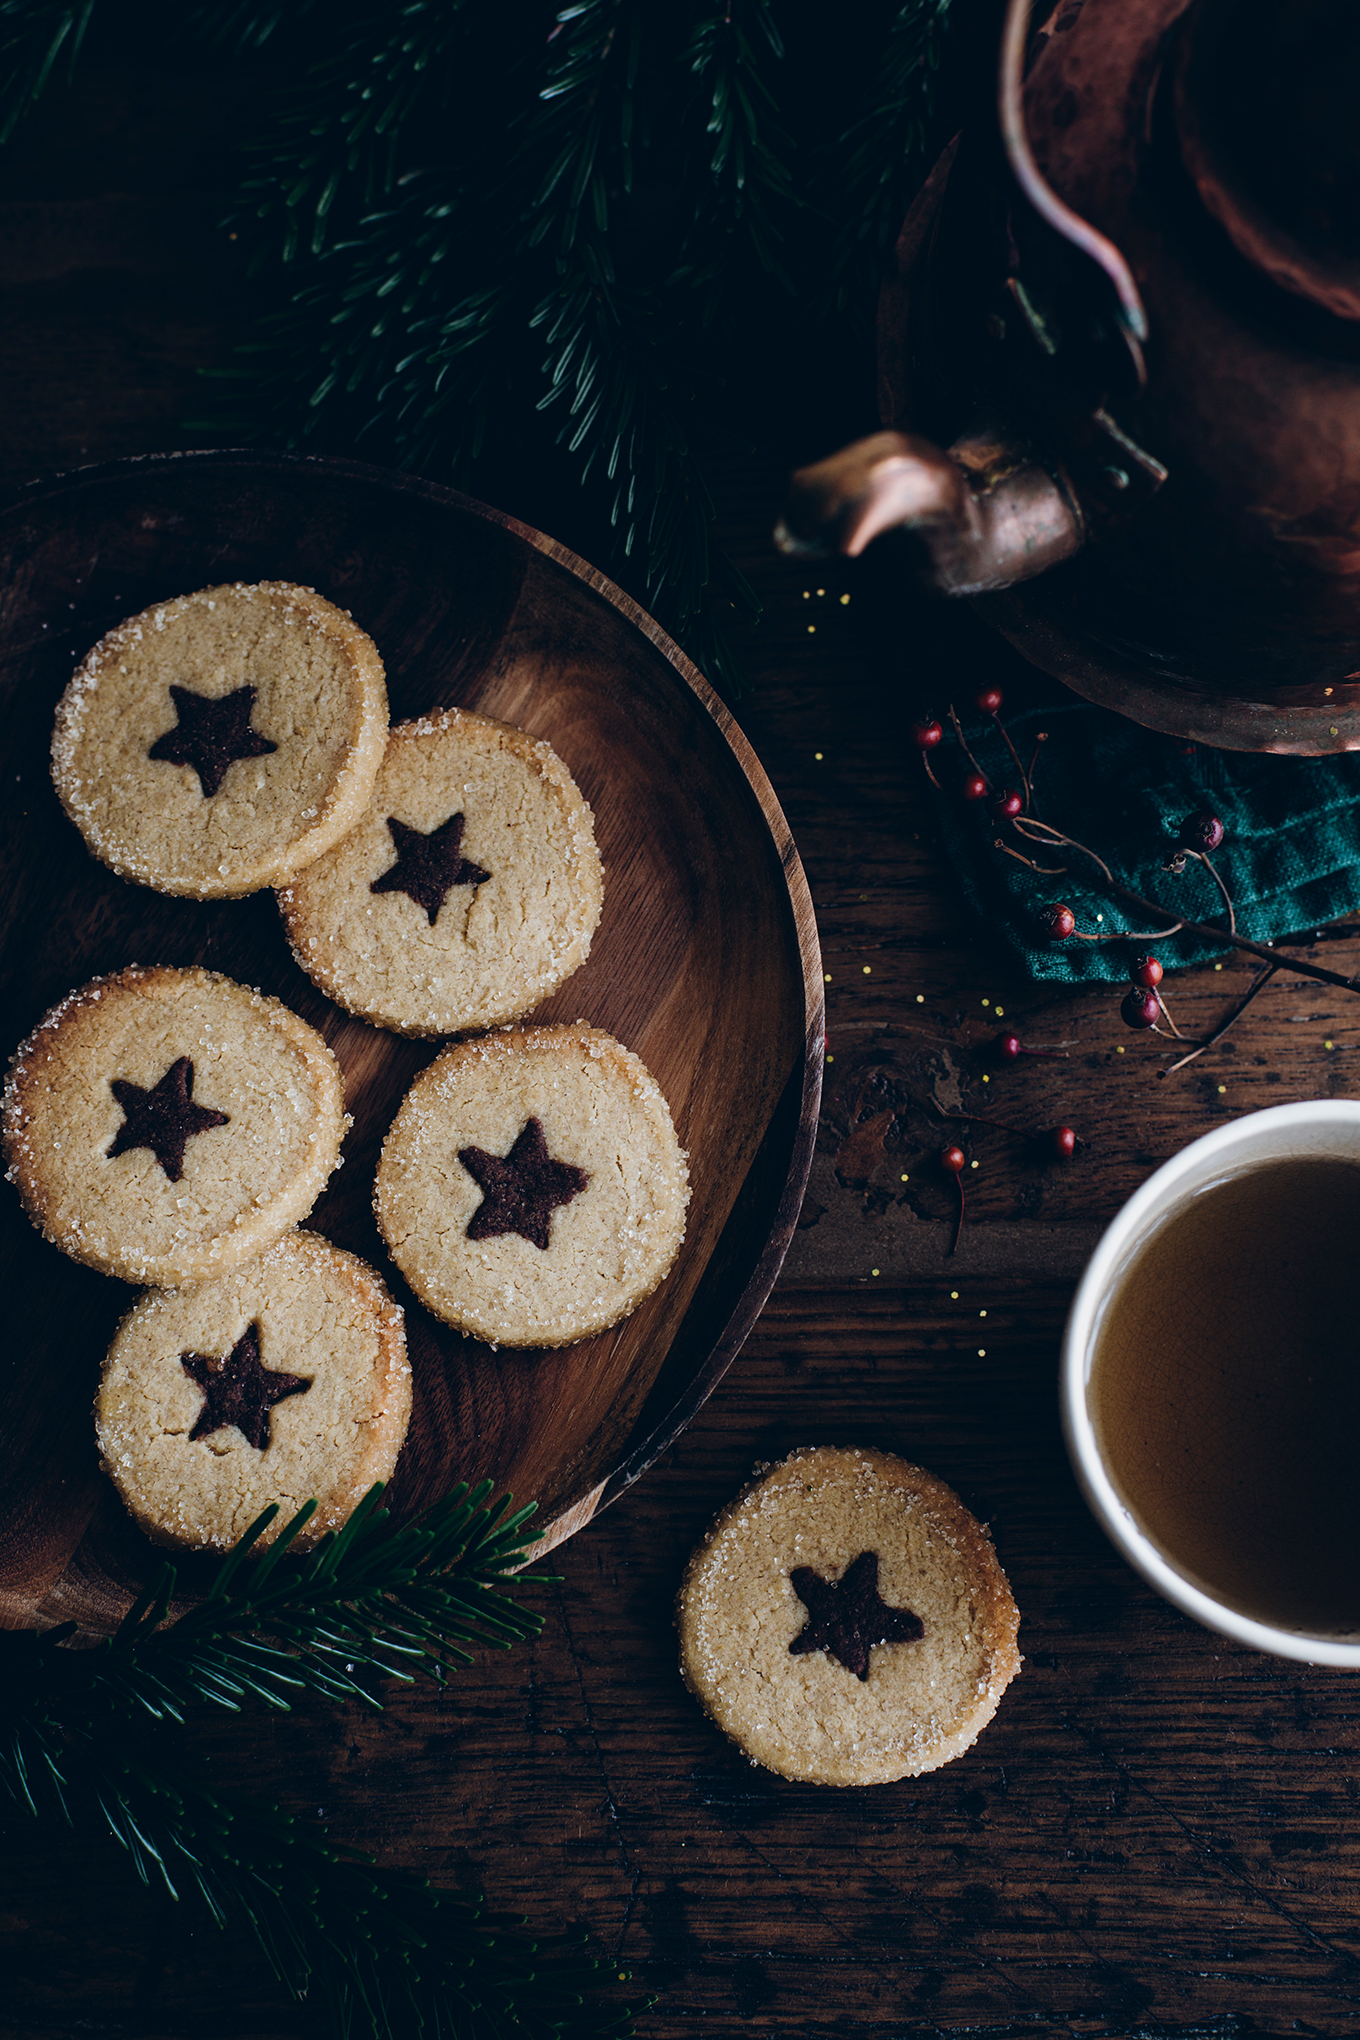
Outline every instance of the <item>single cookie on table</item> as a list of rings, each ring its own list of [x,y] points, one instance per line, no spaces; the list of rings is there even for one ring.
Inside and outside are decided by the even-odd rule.
[[[604,883],[589,807],[548,742],[489,718],[451,710],[392,729],[374,797],[363,818],[339,844],[280,893],[280,905],[293,954],[318,987],[347,1010],[375,1024],[407,1034],[429,1036],[487,1027],[520,1018],[543,1000],[585,961],[600,914]]]
[[[49,1240],[79,1261],[129,1281],[171,1288],[205,1281],[256,1258],[309,1211],[334,1168],[347,1125],[341,1069],[320,1035],[280,1002],[202,968],[134,967],[76,990],[50,1011],[16,1053],[5,1086],[3,1136],[6,1163],[28,1215]]]
[[[188,1548],[231,1546],[271,1502],[281,1511],[261,1540],[268,1543],[309,1498],[320,1505],[297,1539],[302,1546],[341,1526],[373,1483],[389,1479],[405,1437],[411,1406],[411,1381],[402,1314],[373,1268],[312,1233],[293,1231],[250,1266],[189,1290],[145,1292],[122,1321],[105,1362],[95,1413],[101,1463],[138,1525],[157,1542]]]
[[[378,1223],[397,1264],[417,1295],[436,1316],[483,1341],[517,1347],[563,1346],[603,1331],[630,1313],[666,1277],[682,1241],[688,1186],[686,1161],[659,1086],[637,1057],[606,1032],[578,1024],[503,1032],[448,1047],[409,1090],[384,1143],[374,1191]]]
[[[805,1448],[765,1473],[719,1515],[689,1563],[677,1604],[683,1677],[707,1713],[753,1760],[787,1778],[838,1786],[883,1783],[933,1770],[970,1748],[1020,1668],[1017,1610],[988,1535],[941,1480],[893,1455],[867,1449]]]
[[[204,899],[242,894],[285,883],[337,842],[360,819],[371,797],[385,746],[388,716],[383,664],[371,639],[342,611],[311,590],[282,582],[222,585],[175,598],[127,619],[96,644],[72,678],[59,705],[52,745],[53,776],[61,802],[94,854],[122,876],[168,893]]]

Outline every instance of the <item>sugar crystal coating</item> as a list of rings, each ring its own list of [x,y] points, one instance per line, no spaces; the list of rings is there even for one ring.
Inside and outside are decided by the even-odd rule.
[[[686,1163],[659,1086],[638,1058],[608,1034],[581,1022],[571,1026],[503,1031],[446,1048],[409,1090],[384,1144],[374,1191],[378,1223],[399,1267],[426,1306],[442,1319],[492,1344],[559,1347],[595,1334],[625,1317],[665,1279],[681,1243],[689,1193]],[[548,1152],[586,1174],[586,1186],[552,1211],[548,1247],[515,1232],[479,1239],[468,1234],[484,1195],[459,1153],[474,1147],[494,1156],[509,1156],[531,1119],[538,1121]]]
[[[428,1036],[504,1024],[532,1010],[585,961],[600,914],[604,881],[589,808],[550,744],[512,726],[457,709],[395,727],[368,812],[344,840],[279,895],[285,930],[300,966],[325,993],[359,1017],[403,1033]],[[426,883],[418,866],[432,866]]]
[[[403,1441],[412,1403],[402,1312],[368,1264],[309,1232],[293,1231],[252,1264],[192,1289],[145,1291],[122,1321],[107,1356],[94,1414],[103,1467],[138,1524],[156,1541],[182,1547],[231,1546],[270,1503],[281,1511],[262,1541],[269,1543],[304,1503],[315,1497],[321,1506],[298,1540],[303,1547],[344,1522],[374,1482],[389,1479]],[[205,1393],[183,1356],[229,1357],[253,1331],[262,1367],[284,1380],[306,1381],[305,1392],[282,1394],[268,1413],[267,1436],[257,1445],[232,1423],[195,1436],[205,1411]]]
[[[319,1034],[279,1001],[209,970],[133,966],[71,992],[44,1017],[13,1058],[4,1091],[3,1140],[7,1169],[35,1226],[71,1257],[126,1280],[166,1287],[205,1281],[262,1253],[309,1210],[337,1162],[346,1121],[340,1067]],[[118,1097],[153,1091],[180,1060],[193,1063],[193,1105],[221,1114],[225,1123],[186,1141],[181,1176],[171,1178],[153,1147],[119,1148],[127,1110]]]
[[[901,1459],[872,1449],[806,1448],[766,1470],[719,1515],[690,1561],[677,1603],[682,1675],[710,1716],[752,1759],[785,1776],[825,1784],[881,1783],[933,1770],[968,1748],[991,1717],[1021,1661],[1014,1645],[1019,1615],[988,1537],[943,1481]],[[879,1556],[878,1586],[885,1603],[914,1611],[923,1625],[920,1640],[873,1644],[864,1681],[822,1649],[796,1655],[790,1648],[806,1629],[808,1611],[795,1590],[791,1574],[804,1567],[827,1579],[841,1579],[866,1549]]]
[[[382,662],[372,641],[347,615],[309,588],[269,582],[226,585],[181,596],[124,621],[97,644],[78,668],[59,704],[52,743],[52,776],[65,810],[94,854],[122,876],[167,892],[201,898],[232,896],[287,882],[339,840],[358,820],[371,796],[387,736],[387,702]],[[205,747],[191,743],[193,719],[215,714],[240,709],[234,739]]]

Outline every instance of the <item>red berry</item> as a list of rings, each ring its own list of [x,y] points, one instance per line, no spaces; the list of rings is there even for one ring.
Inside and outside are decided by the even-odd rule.
[[[967,775],[962,785],[963,798],[975,801],[985,798],[990,791],[988,783],[980,773]]]
[[[1055,903],[1042,911],[1040,918],[1042,926],[1051,939],[1059,941],[1068,939],[1075,931],[1075,915],[1068,905],[1060,903]]]
[[[995,1051],[1000,1059],[1007,1062],[1014,1061],[1023,1053],[1020,1036],[1013,1031],[1006,1031],[998,1036],[995,1043]]]
[[[916,722],[912,727],[912,738],[917,747],[925,751],[935,748],[943,740],[943,727],[936,719]]]
[[[1050,1148],[1055,1158],[1067,1160],[1073,1157],[1078,1138],[1070,1126],[1060,1125],[1050,1129],[1047,1137]]]
[[[1132,986],[1122,1001],[1120,1010],[1122,1019],[1131,1029],[1147,1029],[1155,1026],[1160,1014],[1159,1002],[1153,990]]]
[[[1004,697],[1000,687],[990,686],[979,690],[975,697],[975,704],[980,712],[994,716],[1000,711]]]
[[[1164,973],[1163,966],[1157,958],[1150,954],[1145,954],[1135,960],[1131,968],[1131,981],[1136,986],[1153,989],[1161,983]]]
[[[1215,851],[1224,840],[1224,825],[1218,816],[1208,811],[1201,811],[1187,818],[1181,825],[1176,841],[1183,849],[1206,854]]]
[[[942,1150],[939,1158],[940,1164],[947,1172],[957,1175],[961,1173],[966,1165],[966,1158],[962,1149],[957,1146],[949,1146]]]
[[[992,811],[998,820],[1011,820],[1023,812],[1024,803],[1021,795],[1013,789],[1004,789],[995,799],[992,804]]]

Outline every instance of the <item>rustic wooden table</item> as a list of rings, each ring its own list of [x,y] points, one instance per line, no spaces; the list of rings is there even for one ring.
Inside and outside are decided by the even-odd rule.
[[[1034,990],[967,915],[937,845],[923,777],[899,738],[903,709],[982,657],[977,626],[905,609],[894,637],[866,618],[882,603],[872,576],[834,565],[811,576],[769,548],[781,459],[729,450],[716,458],[725,533],[767,605],[747,653],[753,690],[737,710],[786,808],[807,868],[825,947],[830,1053],[822,1132],[801,1227],[770,1305],[728,1376],[673,1452],[557,1559],[540,1640],[461,1675],[446,1697],[399,1691],[381,1718],[325,1711],[211,1727],[202,1738],[217,1768],[392,1861],[471,1884],[543,1925],[577,1922],[647,2010],[640,2033],[665,2040],[696,2030],[903,2035],[1345,2033],[1360,2021],[1360,1739],[1353,1677],[1263,1658],[1200,1630],[1156,1598],[1108,1547],[1082,1505],[1062,1450],[1054,1402],[1057,1343],[1070,1290],[1101,1225],[1159,1161],[1226,1117],[1295,1098],[1360,1094],[1360,1006],[1302,979],[1279,984],[1224,1046],[1164,1084],[1153,1045],[1122,1030],[1108,989],[1061,997]],[[1024,1672],[974,1751],[927,1779],[845,1793],[791,1785],[750,1767],[701,1716],[679,1682],[670,1607],[685,1555],[755,1463],[803,1442],[887,1445],[938,1471],[991,1526],[1023,1615]],[[199,366],[222,358],[250,320],[234,253],[215,229],[238,80],[122,65],[106,54],[72,93],[56,94],[0,167],[1,479],[182,442]],[[243,1940],[217,1934],[143,1894],[114,1847],[45,1839],[11,1824],[0,1860],[0,2021],[14,2035],[265,2036],[306,2030]],[[929,1161],[940,1142],[925,1103],[980,1095],[984,1044],[1002,1016],[1035,1039],[1072,1039],[1071,1059],[992,1073],[987,1095],[1027,1125],[1069,1120],[1091,1143],[1069,1166],[1038,1164],[1002,1135],[977,1135],[962,1247],[948,1260],[950,1196]],[[1177,1011],[1192,1032],[1224,1011],[1248,975],[1228,961],[1182,980]],[[530,482],[508,473],[503,508],[545,522]],[[1360,938],[1327,929],[1317,951],[1360,968]],[[1012,687],[1024,678],[998,649],[991,670]]]

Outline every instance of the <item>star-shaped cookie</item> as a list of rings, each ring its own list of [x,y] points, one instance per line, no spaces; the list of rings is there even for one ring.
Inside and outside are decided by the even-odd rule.
[[[795,1656],[823,1649],[863,1682],[868,1680],[870,1649],[876,1643],[919,1641],[924,1634],[924,1623],[913,1611],[888,1606],[880,1598],[877,1587],[879,1556],[870,1549],[858,1555],[836,1582],[827,1581],[810,1566],[795,1567],[788,1576],[795,1592],[809,1609],[809,1621],[788,1648]]]
[[[150,760],[189,765],[196,771],[204,799],[216,795],[232,763],[273,753],[279,747],[250,727],[257,689],[247,684],[222,697],[203,696],[176,684],[169,689],[179,719],[176,726],[162,735],[146,752]]]
[[[567,1203],[587,1187],[590,1175],[579,1167],[550,1158],[540,1120],[531,1116],[505,1157],[494,1156],[478,1146],[459,1149],[459,1160],[484,1190],[483,1200],[467,1224],[466,1237],[476,1241],[514,1232],[543,1250],[549,1247],[552,1211]]]
[[[146,1089],[124,1079],[111,1079],[110,1088],[126,1117],[106,1152],[108,1160],[141,1147],[151,1148],[170,1182],[178,1182],[183,1177],[186,1146],[191,1138],[229,1123],[229,1114],[193,1104],[194,1064],[188,1056],[177,1059],[155,1086]]]

